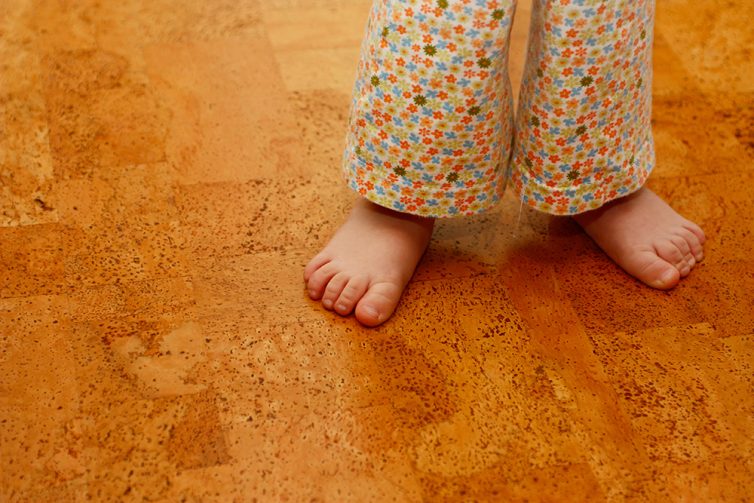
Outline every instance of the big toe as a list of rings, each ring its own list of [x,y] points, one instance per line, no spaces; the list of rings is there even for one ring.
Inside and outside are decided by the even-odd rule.
[[[672,288],[676,286],[680,280],[681,274],[677,267],[674,266],[654,253],[650,252],[642,252],[637,254],[631,264],[627,268],[629,272],[643,282],[652,287],[663,290]]]
[[[372,284],[356,306],[355,313],[356,318],[363,324],[369,326],[376,326],[387,320],[393,313],[398,303],[403,289],[398,284],[387,282],[378,283]]]

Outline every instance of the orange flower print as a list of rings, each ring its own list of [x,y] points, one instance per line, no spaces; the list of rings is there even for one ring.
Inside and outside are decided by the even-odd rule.
[[[517,111],[512,109],[508,74],[505,63],[515,2],[511,0],[374,0],[360,57],[349,116],[342,170],[350,187],[369,200],[392,209],[436,218],[476,214],[496,205],[505,186],[511,186],[524,203],[543,212],[566,215],[588,211],[641,188],[654,166],[654,151],[651,130],[651,60],[654,0],[535,0],[526,63]]]

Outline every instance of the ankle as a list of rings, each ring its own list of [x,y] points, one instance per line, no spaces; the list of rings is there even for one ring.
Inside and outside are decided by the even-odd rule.
[[[370,214],[382,216],[387,220],[392,221],[399,225],[409,225],[413,228],[420,229],[431,234],[436,218],[428,217],[398,211],[376,204],[362,197],[358,197],[354,204],[354,211],[362,211]]]

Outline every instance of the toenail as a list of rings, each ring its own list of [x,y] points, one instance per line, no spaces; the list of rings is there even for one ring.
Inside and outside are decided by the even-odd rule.
[[[324,307],[329,309],[332,308],[332,301],[328,299],[326,299],[322,301],[322,303]]]
[[[312,289],[310,291],[309,289],[309,294],[312,298],[316,296],[317,293],[316,290]]]
[[[345,311],[347,310],[347,306],[344,304],[340,303],[336,305],[336,309],[339,311]]]
[[[675,272],[669,270],[662,276],[661,281],[666,284],[674,280],[675,278]]]
[[[364,310],[367,315],[376,319],[379,319],[379,315],[378,311],[374,308],[370,306],[366,306],[365,305]]]

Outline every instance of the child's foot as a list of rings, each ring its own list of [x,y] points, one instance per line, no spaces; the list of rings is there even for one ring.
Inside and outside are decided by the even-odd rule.
[[[647,187],[628,196],[615,200],[597,209],[572,217],[614,261],[630,274],[652,287],[660,289],[669,289],[677,285],[681,277],[687,276],[696,263],[703,259],[702,246],[705,240],[704,232],[698,225],[682,217]]]
[[[434,219],[415,216],[384,208],[359,197],[346,223],[342,225],[324,249],[309,262],[304,271],[304,277],[310,297],[315,300],[321,299],[324,308],[335,310],[338,314],[347,315],[353,311],[360,322],[368,326],[375,326],[387,320],[393,313],[404,289],[411,277],[430,240],[434,223]]]

